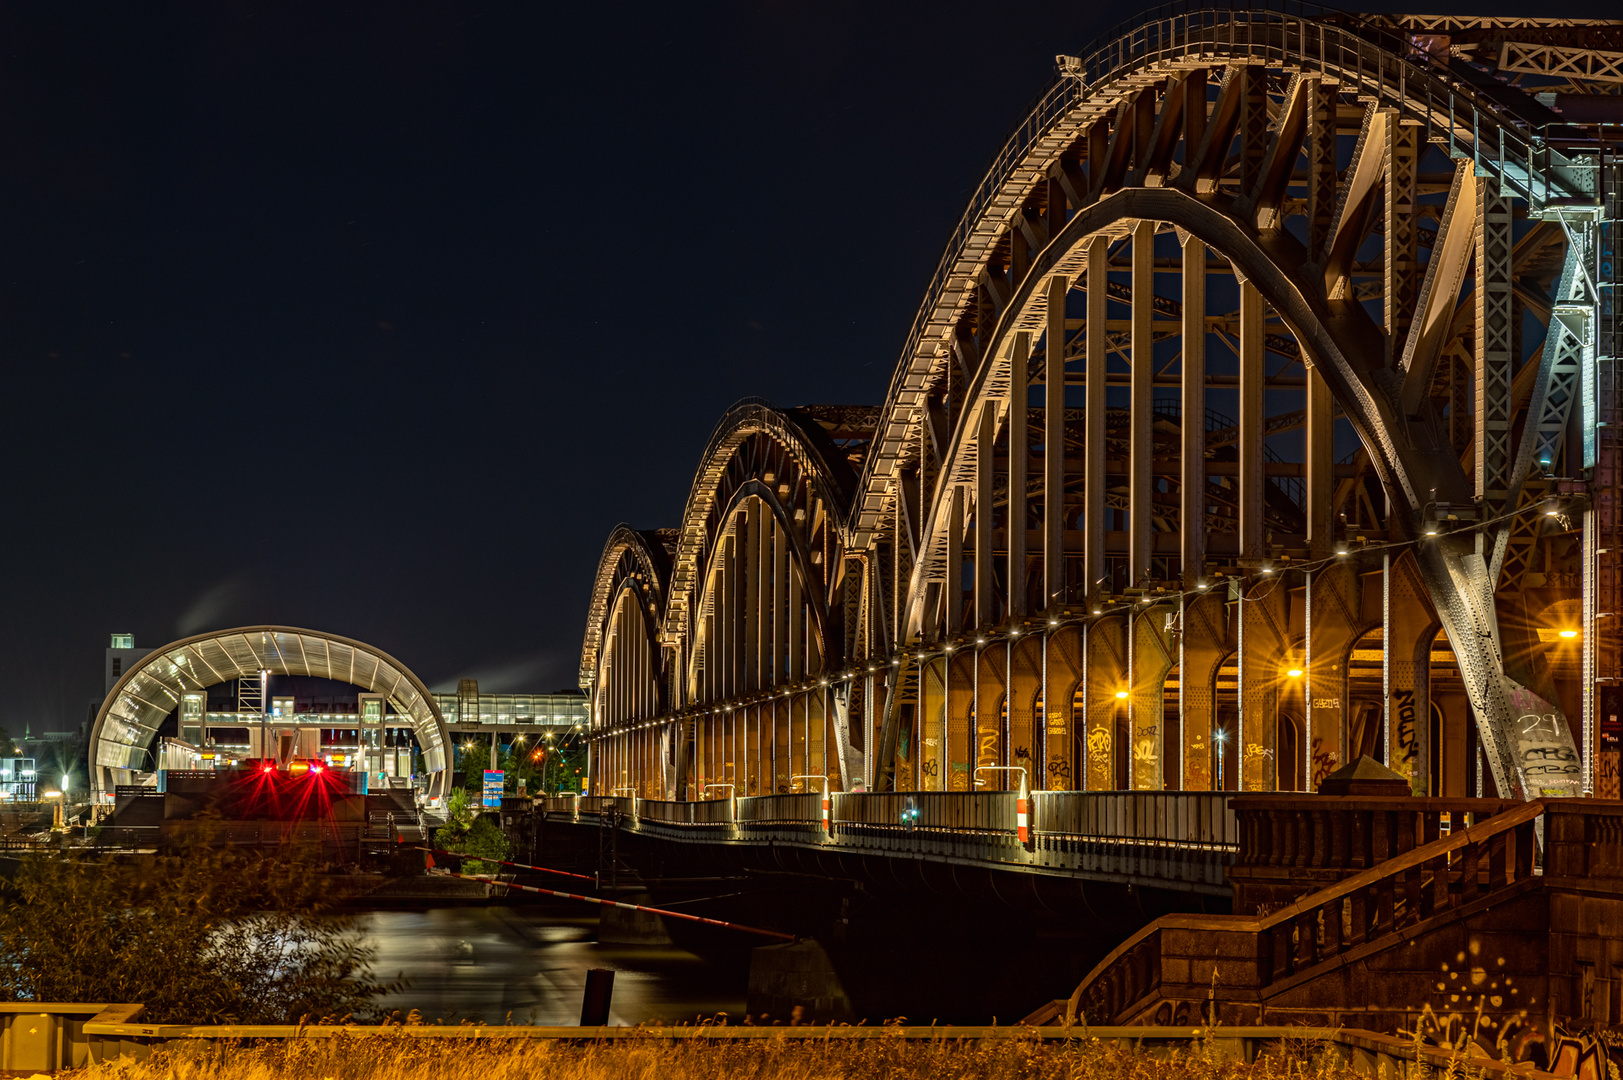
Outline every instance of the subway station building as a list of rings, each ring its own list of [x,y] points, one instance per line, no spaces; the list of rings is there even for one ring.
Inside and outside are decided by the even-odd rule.
[[[245,759],[316,760],[366,774],[369,788],[419,787],[438,795],[446,786],[452,744],[474,735],[502,740],[583,731],[587,705],[581,693],[483,693],[474,679],[461,679],[455,692],[434,692],[397,660],[366,644],[308,630],[263,626],[199,635],[152,650],[137,649],[130,634],[114,634],[106,659],[107,692],[92,722],[89,751],[92,788],[110,798],[119,786],[157,784],[165,772],[227,768]]]

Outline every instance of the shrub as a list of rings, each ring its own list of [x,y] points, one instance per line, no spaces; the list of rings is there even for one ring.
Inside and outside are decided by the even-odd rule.
[[[157,1023],[280,1023],[364,1013],[377,995],[398,988],[369,976],[371,952],[349,921],[329,913],[318,864],[303,850],[233,851],[198,837],[176,852],[125,862],[91,854],[57,853],[28,857],[0,895],[0,996],[15,1001],[128,1002],[145,1004],[144,1020]]]

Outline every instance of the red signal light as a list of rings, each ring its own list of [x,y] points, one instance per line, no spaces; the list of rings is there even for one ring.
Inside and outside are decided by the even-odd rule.
[[[310,769],[311,772],[318,775],[324,771],[324,767],[320,764],[313,764]]]
[[[261,771],[267,774],[276,772],[276,766],[272,764],[266,764],[262,766]]]

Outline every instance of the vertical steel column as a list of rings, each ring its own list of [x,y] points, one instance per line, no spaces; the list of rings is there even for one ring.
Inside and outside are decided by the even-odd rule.
[[[805,654],[804,628],[806,617],[806,607],[802,595],[803,582],[799,569],[791,563],[787,565],[788,591],[788,606],[787,675],[790,682],[800,681],[804,670]]]
[[[754,689],[768,688],[772,683],[771,672],[772,649],[774,638],[773,613],[774,585],[770,577],[775,558],[773,536],[776,523],[775,516],[762,500],[755,499],[757,527],[751,534],[755,547],[755,570],[757,601],[750,614],[757,623],[755,653],[753,659]]]
[[[1017,618],[1027,613],[1027,539],[1026,535],[1028,466],[1029,457],[1028,416],[1029,358],[1031,343],[1031,333],[1023,331],[1016,334],[1010,357],[1010,385],[1008,405],[1008,483],[1006,525],[1008,559],[1006,576],[1009,614]]]
[[[1381,712],[1382,734],[1381,744],[1383,756],[1382,763],[1390,768],[1393,762],[1391,716],[1392,694],[1392,651],[1394,646],[1392,608],[1392,558],[1389,550],[1382,553],[1381,575],[1382,597],[1382,708]]]
[[[993,407],[988,403],[982,406],[977,428],[976,480],[974,532],[975,536],[974,578],[975,584],[975,612],[977,629],[983,629],[992,625],[996,618],[994,609],[993,530],[994,519],[993,498],[995,421]]]
[[[1336,148],[1337,129],[1337,87],[1327,87],[1316,77],[1309,81],[1308,124],[1306,139],[1308,163],[1307,201],[1308,251],[1316,256],[1325,250],[1333,226],[1338,176]]]
[[[1057,275],[1048,280],[1044,407],[1043,574],[1045,607],[1050,608],[1069,599],[1065,594],[1063,537],[1065,502],[1064,477],[1065,412],[1065,309],[1070,279]]]
[[[1322,375],[1315,365],[1308,365],[1305,413],[1306,435],[1305,492],[1309,558],[1316,560],[1330,557],[1333,551],[1332,501],[1334,484],[1332,398]]]
[[[964,495],[962,485],[954,484],[950,490],[945,578],[942,591],[945,608],[944,629],[945,636],[952,637],[960,631],[964,601],[962,584],[963,574]]]
[[[738,642],[738,612],[742,606],[738,601],[738,550],[742,544],[738,536],[740,522],[735,515],[734,530],[727,540],[727,554],[724,559],[725,571],[725,584],[722,597],[727,605],[727,617],[723,620],[727,637],[727,666],[722,674],[725,684],[725,689],[722,697],[731,697],[738,692],[738,659],[744,653]],[[729,718],[729,728],[733,725]]]
[[[1600,762],[1598,738],[1596,679],[1598,654],[1596,649],[1597,577],[1598,548],[1597,539],[1598,515],[1592,503],[1583,510],[1581,533],[1581,673],[1581,729],[1582,733],[1581,792],[1584,797],[1595,795]],[[1606,797],[1617,798],[1616,792],[1608,790],[1602,794]],[[1615,783],[1608,778],[1607,789],[1614,787]]]
[[[1399,360],[1416,306],[1421,277],[1417,264],[1417,168],[1421,147],[1418,126],[1399,122],[1397,110],[1389,110],[1386,126],[1386,172],[1382,188],[1384,196],[1384,228],[1383,288],[1387,362],[1390,366]]]
[[[1204,397],[1205,365],[1206,245],[1192,234],[1182,234],[1182,279],[1181,438],[1180,487],[1182,544],[1181,553],[1181,577],[1184,590],[1194,588],[1204,575],[1205,541],[1205,412]]]
[[[1265,371],[1264,333],[1265,329],[1263,301],[1260,293],[1250,281],[1241,280],[1240,285],[1240,349],[1238,442],[1240,557],[1247,560],[1265,560],[1263,516],[1265,484],[1263,443],[1265,411],[1264,381]]]
[[[789,536],[779,520],[774,514],[771,519],[773,540],[772,611],[773,642],[765,685],[772,688],[784,680],[788,647],[788,622],[791,616],[788,600],[789,557]]]
[[[704,618],[705,643],[701,662],[699,691],[702,699],[706,704],[713,703],[719,696],[719,689],[716,678],[719,649],[719,634],[716,598],[713,584],[720,581],[718,576],[712,578],[712,587],[705,603]]]
[[[1477,212],[1478,228],[1473,296],[1475,320],[1476,382],[1474,453],[1476,495],[1483,500],[1485,516],[1498,513],[1505,498],[1508,480],[1507,468],[1510,461],[1512,344],[1513,327],[1511,295],[1512,211],[1510,200],[1500,193],[1497,181],[1485,176],[1477,186]],[[1486,533],[1477,532],[1478,552],[1482,552]]]
[[[1152,317],[1154,312],[1154,223],[1142,220],[1133,227],[1131,243],[1131,269],[1130,338],[1131,366],[1129,514],[1129,558],[1127,586],[1140,585],[1151,572],[1152,542],[1152,497],[1154,446],[1153,421],[1153,394],[1154,362]]]
[[[1046,626],[1042,632],[1040,680],[1040,707],[1037,711],[1033,735],[1032,766],[1034,775],[1033,788],[1041,790],[1048,790],[1047,763],[1049,759],[1048,747],[1049,713],[1050,705],[1048,671],[1048,655],[1051,632]]]
[[[744,676],[739,689],[746,691],[757,689],[761,684],[761,659],[763,639],[770,634],[769,626],[762,619],[763,606],[768,592],[763,586],[763,571],[767,561],[763,557],[765,526],[762,501],[752,498],[747,500],[748,532],[745,544],[745,608],[743,614],[743,630],[744,644],[743,667]]]
[[[1089,738],[1092,732],[1090,717],[1092,697],[1089,638],[1094,623],[1088,622],[1082,625],[1080,633],[1081,643],[1081,672],[1082,704],[1080,722],[1080,730],[1082,734],[1079,770],[1072,784],[1076,790],[1091,790],[1091,754]],[[1066,706],[1072,713],[1072,728],[1076,723],[1074,702],[1067,702]]]
[[[873,722],[876,693],[875,675],[871,668],[864,676],[863,685],[863,723],[864,727],[863,774],[859,779],[863,790],[868,791],[874,790],[877,765],[876,730]]]
[[[1089,241],[1086,251],[1086,318],[1084,330],[1086,354],[1083,549],[1084,586],[1082,600],[1089,601],[1096,595],[1099,581],[1105,576],[1104,479],[1105,422],[1108,385],[1106,352],[1108,343],[1107,314],[1109,243],[1104,236],[1095,236]]]

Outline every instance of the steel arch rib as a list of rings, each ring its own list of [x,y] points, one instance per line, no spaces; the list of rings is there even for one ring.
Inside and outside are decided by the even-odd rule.
[[[612,530],[601,554],[595,576],[580,666],[580,686],[587,690],[596,672],[613,600],[620,588],[622,579],[618,575],[622,555],[629,554],[647,577],[656,608],[656,622],[663,619],[669,584],[667,553],[652,534],[634,529],[622,522]]]
[[[849,493],[828,461],[788,415],[762,399],[747,398],[731,408],[718,425],[705,451],[683,514],[681,532],[673,562],[663,638],[666,645],[692,639],[694,630],[690,622],[690,605],[698,599],[706,539],[705,523],[713,512],[720,481],[736,449],[752,434],[765,433],[798,458],[806,477],[834,517],[849,503]]]
[[[1189,66],[1216,67],[1237,61],[1332,77],[1342,90],[1394,109],[1459,146],[1461,155],[1481,158],[1480,150],[1517,129],[1516,117],[1472,88],[1454,84],[1367,38],[1328,24],[1270,13],[1214,10],[1122,24],[1073,69],[1082,78],[1064,78],[1051,86],[994,159],[947,246],[913,324],[885,400],[871,452],[867,457],[852,506],[848,532],[853,546],[861,548],[878,529],[890,482],[904,462],[908,434],[916,425],[912,418],[937,370],[948,362],[950,335],[991,252],[1035,186],[1090,122],[1111,112],[1122,99],[1142,85]],[[1165,46],[1151,50],[1146,26],[1180,26],[1184,36],[1168,33]],[[1401,42],[1397,34],[1370,26],[1365,29],[1372,37]],[[1243,15],[1248,34],[1222,36]],[[1122,42],[1139,41],[1142,52],[1131,52]],[[1191,27],[1209,33],[1190,35]]]

